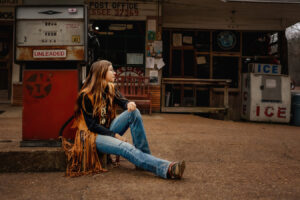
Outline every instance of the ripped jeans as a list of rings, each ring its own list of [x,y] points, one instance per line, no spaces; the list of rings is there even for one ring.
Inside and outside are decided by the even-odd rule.
[[[134,146],[128,143],[115,138],[110,136],[98,135],[96,139],[96,146],[98,151],[104,153],[110,154],[119,155],[125,158],[132,163],[138,167],[144,169],[153,173],[163,178],[167,178],[167,173],[169,166],[171,163],[168,161],[157,158],[151,155],[142,120],[141,115],[138,109],[130,112],[125,111],[112,121],[109,129],[115,133],[122,135],[126,132],[126,130],[130,127],[133,142]]]

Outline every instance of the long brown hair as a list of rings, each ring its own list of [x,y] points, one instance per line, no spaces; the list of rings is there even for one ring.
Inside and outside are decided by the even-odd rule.
[[[79,93],[78,99],[77,100],[77,104],[75,108],[75,119],[79,117],[81,113],[81,108],[85,110],[84,102],[83,101],[85,96],[88,95],[88,96],[92,102],[93,106],[93,117],[97,116],[101,117],[101,110],[106,104],[106,100],[103,99],[103,94],[105,94],[108,101],[108,107],[107,111],[108,119],[108,124],[110,124],[111,120],[115,118],[116,113],[116,109],[113,103],[113,101],[115,94],[114,84],[106,80],[106,75],[112,63],[106,60],[100,60],[102,61],[97,61],[92,64],[90,71],[86,80]],[[82,102],[79,102],[79,96],[83,95]]]

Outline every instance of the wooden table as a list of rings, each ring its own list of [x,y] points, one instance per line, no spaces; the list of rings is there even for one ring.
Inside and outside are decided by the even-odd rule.
[[[229,86],[232,80],[228,79],[205,79],[183,78],[163,78],[162,81],[162,90],[161,107],[161,111],[164,112],[178,112],[199,113],[217,113],[220,111],[224,111],[225,115],[225,118],[228,119],[228,110],[229,106],[228,99],[229,98],[228,91]],[[169,84],[190,85],[202,86],[206,86],[210,88],[217,87],[224,87],[224,106],[222,107],[166,107],[165,104],[165,93],[166,85]]]

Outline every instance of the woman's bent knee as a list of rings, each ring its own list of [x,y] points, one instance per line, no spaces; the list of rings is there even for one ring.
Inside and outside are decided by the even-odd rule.
[[[131,115],[135,118],[141,118],[141,114],[139,110],[139,109],[136,108],[134,111],[131,111]]]

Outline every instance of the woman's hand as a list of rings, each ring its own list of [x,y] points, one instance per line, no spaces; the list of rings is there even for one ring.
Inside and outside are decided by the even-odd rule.
[[[127,108],[129,112],[136,110],[136,106],[135,102],[131,102],[133,101],[129,102],[127,105]]]
[[[117,133],[115,134],[115,138],[116,138],[124,142],[127,142],[127,139],[123,136],[122,136]]]

